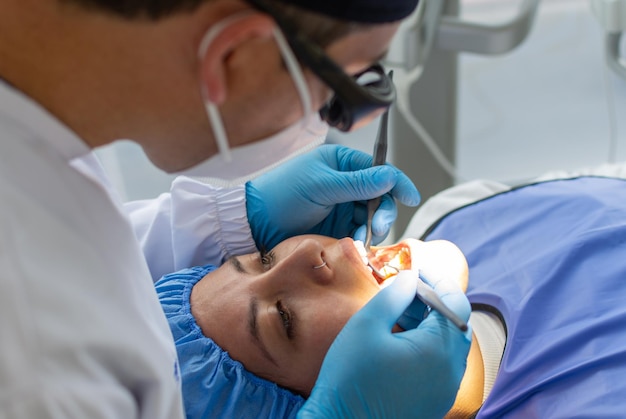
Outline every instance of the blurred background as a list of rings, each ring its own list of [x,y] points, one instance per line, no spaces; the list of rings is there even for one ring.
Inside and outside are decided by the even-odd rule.
[[[568,170],[626,159],[626,80],[607,66],[605,54],[605,29],[592,11],[591,0],[541,0],[531,16],[529,30],[511,29],[514,39],[509,46],[486,46],[484,51],[472,51],[471,39],[460,36],[448,38],[434,27],[430,45],[416,45],[428,49],[419,78],[408,87],[394,73],[394,79],[408,101],[408,109],[403,112],[395,104],[391,113],[389,161],[403,169],[414,181],[425,199],[445,188],[464,181],[481,178],[516,184],[555,169]],[[124,200],[151,198],[168,190],[172,177],[153,167],[134,143],[121,141],[96,151]],[[442,7],[442,18],[496,27],[515,20],[531,2],[523,0],[425,0],[426,6]],[[327,141],[344,144],[371,153],[377,130],[377,122],[349,134],[331,131]],[[406,57],[406,39],[402,38],[396,54],[390,53],[389,66],[404,60],[420,62],[420,58]],[[402,208],[395,232],[402,232],[414,209]],[[626,42],[618,42],[621,57],[626,57]],[[426,25],[415,36],[428,37]],[[433,22],[438,25],[444,21],[437,18]]]

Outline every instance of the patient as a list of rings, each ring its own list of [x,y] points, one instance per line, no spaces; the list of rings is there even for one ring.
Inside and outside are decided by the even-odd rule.
[[[246,370],[232,375],[253,375],[280,385],[268,398],[286,397],[293,405],[294,411],[260,417],[284,417],[293,415],[313,387],[327,350],[348,319],[375,295],[382,288],[363,261],[363,244],[348,238],[340,240],[323,236],[305,235],[285,240],[268,253],[251,254],[232,258],[216,270],[211,266],[195,268],[168,275],[155,284],[175,335],[181,364],[189,360],[188,335],[181,339],[175,333],[180,327],[180,317],[172,318],[169,310],[172,306],[170,288],[184,282],[187,286],[181,301],[189,303],[189,314],[182,322],[191,327],[189,332],[202,341],[208,337],[215,344],[214,350],[228,352],[219,355],[241,362]],[[410,259],[405,260],[403,267],[409,269],[420,261],[421,272],[433,281],[452,275],[466,285],[467,267],[462,254],[452,243],[442,240],[425,243],[417,240],[408,240],[399,245],[379,248],[376,262],[380,268],[402,248],[411,248]],[[186,402],[190,400],[190,380],[186,381],[188,370],[182,365],[183,388]],[[204,417],[189,413],[197,408],[195,395],[188,409],[188,417]],[[240,383],[229,383],[227,387],[241,387]],[[204,368],[202,375],[208,375],[206,371],[216,366]],[[290,398],[283,389],[289,389]],[[176,312],[180,313],[180,307],[175,307]]]
[[[497,194],[462,207],[440,218],[424,235],[425,242],[410,239],[403,242],[411,248],[409,269],[417,269],[428,281],[454,277],[465,287],[476,314],[470,321],[475,333],[468,361],[467,370],[450,417],[500,417],[619,417],[624,410],[626,389],[626,303],[626,182],[618,179],[583,177],[529,185]],[[269,253],[235,257],[217,270],[212,267],[196,268],[166,276],[156,285],[178,347],[188,418],[208,417],[211,405],[236,416],[292,417],[313,386],[326,351],[345,322],[380,289],[351,239],[336,240],[318,236],[301,236],[284,241]],[[397,329],[411,324],[400,321]],[[248,411],[230,411],[242,407]]]

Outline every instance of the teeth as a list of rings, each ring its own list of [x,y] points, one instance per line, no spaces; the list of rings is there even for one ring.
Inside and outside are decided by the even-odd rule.
[[[364,265],[368,265],[367,253],[365,249],[364,244],[362,241],[358,240],[354,240],[353,242],[355,247],[360,255]]]

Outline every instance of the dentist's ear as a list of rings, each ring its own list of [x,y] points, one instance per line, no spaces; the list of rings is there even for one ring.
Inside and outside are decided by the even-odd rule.
[[[226,74],[226,66],[229,55],[244,43],[251,39],[272,37],[272,32],[276,25],[274,21],[266,15],[257,12],[245,11],[228,17],[209,27],[199,44],[198,51],[198,57],[200,65],[201,79],[206,99],[213,103],[218,105],[224,101],[227,95]]]

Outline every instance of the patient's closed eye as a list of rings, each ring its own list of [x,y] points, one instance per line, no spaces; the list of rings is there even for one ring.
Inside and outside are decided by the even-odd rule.
[[[274,262],[275,258],[275,254],[273,250],[268,252],[263,249],[262,248],[259,254],[260,262],[263,267],[265,270],[269,270],[272,266]]]
[[[280,299],[276,304],[277,311],[280,317],[288,339],[292,340],[294,336],[293,331],[293,324],[291,312],[289,310],[283,303]]]

